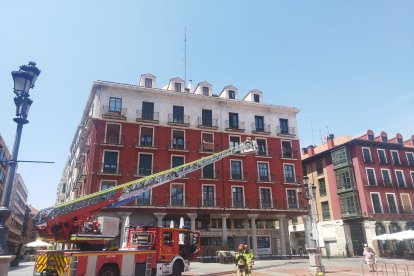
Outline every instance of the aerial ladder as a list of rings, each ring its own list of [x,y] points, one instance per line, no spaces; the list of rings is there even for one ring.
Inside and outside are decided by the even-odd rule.
[[[167,183],[222,159],[228,156],[238,153],[246,153],[257,152],[257,143],[248,137],[246,141],[235,146],[217,153],[202,158],[158,173],[101,191],[97,192],[48,208],[41,210],[33,219],[35,225],[40,236],[52,240],[63,243],[70,243],[79,244],[81,248],[88,248],[87,245],[93,245],[106,244],[110,238],[100,235],[99,226],[96,222],[91,222],[92,217],[104,209],[124,205],[134,200],[141,194],[163,184]],[[81,233],[82,225],[86,222],[90,222],[92,228],[88,233]]]

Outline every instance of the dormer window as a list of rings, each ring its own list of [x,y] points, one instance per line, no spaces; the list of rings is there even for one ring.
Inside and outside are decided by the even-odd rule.
[[[403,139],[401,137],[397,137],[397,143],[399,144],[403,144]]]
[[[145,78],[144,84],[145,88],[152,88],[153,86],[153,80],[150,78]]]
[[[368,140],[369,140],[373,141],[374,139],[374,135],[372,134],[368,134]]]
[[[381,141],[383,142],[387,142],[388,141],[388,137],[384,135],[381,135]]]
[[[260,101],[260,96],[258,94],[254,94],[253,96],[254,102],[259,103]]]
[[[181,83],[175,82],[174,86],[175,90],[173,91],[177,92],[181,92]]]
[[[228,90],[228,98],[231,99],[235,99],[235,91],[231,90]]]
[[[202,89],[203,96],[209,96],[209,87],[203,86]]]

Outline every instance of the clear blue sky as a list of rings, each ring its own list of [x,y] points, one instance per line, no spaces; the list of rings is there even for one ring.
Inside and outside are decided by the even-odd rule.
[[[185,26],[187,30],[187,78],[197,82],[206,80],[211,83],[216,93],[227,84],[238,86],[241,95],[254,88],[261,90],[267,103],[294,106],[301,109],[298,126],[302,147],[321,142],[321,134],[349,135],[354,136],[371,129],[377,133],[385,129],[391,138],[399,131],[406,139],[414,133],[414,1],[170,1],[13,1],[5,0],[0,2],[0,123],[0,133],[12,149],[16,125],[12,120],[14,111],[11,71],[33,59],[42,71],[32,94],[33,103],[29,116],[30,123],[24,127],[19,156],[19,160],[34,160],[55,161],[52,165],[20,163],[19,170],[29,190],[29,201],[36,209],[54,205],[57,186],[69,153],[69,148],[93,82],[97,79],[118,82],[137,84],[140,74],[149,72],[157,76],[159,86],[165,85],[172,76],[184,77],[183,52]],[[314,130],[314,139],[310,126],[311,122]]]

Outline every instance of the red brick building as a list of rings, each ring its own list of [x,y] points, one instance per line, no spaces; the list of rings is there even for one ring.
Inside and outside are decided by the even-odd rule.
[[[316,187],[317,205],[319,217],[318,227],[320,234],[319,244],[326,249],[335,251],[331,255],[344,255],[347,247],[351,254],[361,254],[364,242],[374,246],[385,255],[387,251],[393,251],[402,255],[405,250],[411,250],[411,245],[406,242],[398,241],[390,242],[371,240],[374,236],[386,233],[392,233],[404,230],[414,229],[414,215],[413,211],[414,191],[414,136],[405,141],[399,133],[391,139],[384,131],[377,136],[370,129],[366,134],[357,138],[328,136],[326,144],[304,149],[303,162],[305,173]]]
[[[131,85],[100,81],[94,82],[80,125],[72,143],[71,152],[58,191],[58,202],[62,202],[174,167],[200,158],[238,144],[250,137],[258,141],[259,151],[257,155],[235,154],[189,175],[158,187],[140,196],[135,203],[108,210],[123,217],[123,226],[153,224],[169,226],[172,220],[178,225],[180,217],[184,217],[186,224],[191,228],[200,230],[205,255],[221,247],[235,248],[240,243],[249,243],[259,255],[281,255],[290,254],[287,223],[290,217],[306,214],[301,192],[302,174],[299,140],[297,135],[296,116],[299,109],[263,103],[263,93],[257,90],[250,91],[239,101],[237,87],[227,86],[217,95],[212,94],[212,85],[207,82],[200,82],[196,88],[186,87],[184,81],[178,78],[171,79],[168,85],[160,89],[156,87],[156,77],[150,74],[141,75],[140,85]]]

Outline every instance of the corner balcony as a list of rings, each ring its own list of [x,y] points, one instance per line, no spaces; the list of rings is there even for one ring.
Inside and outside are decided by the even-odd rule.
[[[109,106],[103,106],[103,110],[102,115],[103,118],[113,119],[120,120],[126,120],[126,115],[127,109],[125,108],[116,108]]]

